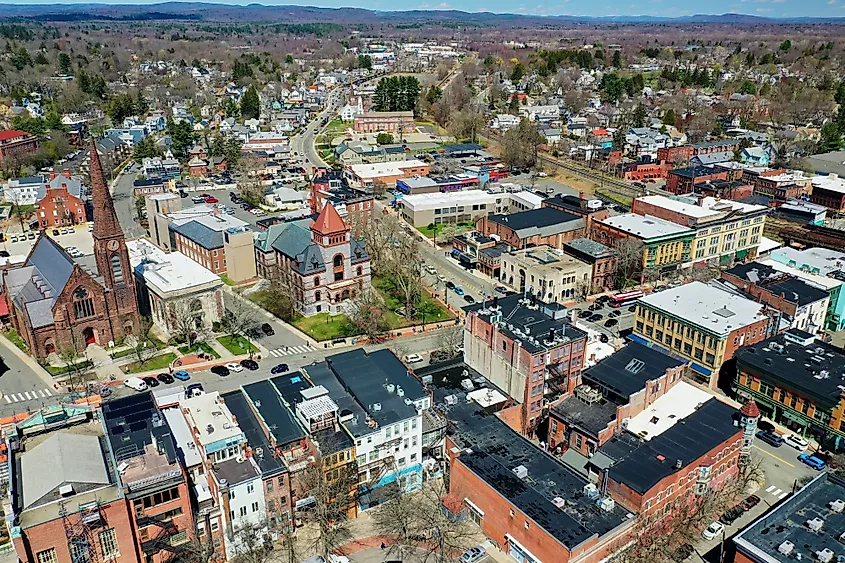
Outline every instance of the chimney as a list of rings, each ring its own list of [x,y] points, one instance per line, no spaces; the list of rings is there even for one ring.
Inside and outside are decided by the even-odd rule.
[[[593,363],[597,362],[596,361],[596,354],[594,353],[593,352],[590,356],[590,361]]]
[[[584,200],[586,200],[586,196],[585,192],[581,191],[579,193],[579,199]]]
[[[57,174],[53,171],[51,170],[49,173],[49,181],[51,181],[57,177]]]
[[[68,179],[71,179],[70,169],[65,168],[62,173],[62,175]]]

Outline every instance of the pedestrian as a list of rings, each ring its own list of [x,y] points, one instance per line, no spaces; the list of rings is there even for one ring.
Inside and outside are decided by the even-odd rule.
[[[385,550],[386,548],[386,546],[384,542],[382,542],[381,545],[381,550]]]

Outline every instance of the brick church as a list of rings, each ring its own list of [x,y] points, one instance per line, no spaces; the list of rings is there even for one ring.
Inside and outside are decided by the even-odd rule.
[[[42,232],[24,263],[4,271],[2,279],[3,297],[7,303],[12,324],[36,358],[43,359],[53,352],[71,352],[80,355],[90,343],[104,347],[129,335],[140,326],[135,284],[124,237],[104,175],[93,138],[90,148],[90,181],[93,206],[93,254],[74,259],[58,244]]]

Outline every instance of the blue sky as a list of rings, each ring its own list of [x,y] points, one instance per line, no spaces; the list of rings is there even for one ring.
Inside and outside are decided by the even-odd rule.
[[[571,15],[596,16],[619,15],[648,15],[672,17],[697,14],[738,13],[769,17],[845,17],[845,0],[712,0],[706,3],[684,2],[679,3],[671,0],[551,0],[547,2],[536,0],[413,0],[399,3],[394,0],[266,0],[258,2],[265,5],[292,5],[335,7],[356,7],[381,10],[428,9],[452,9],[473,12],[481,11],[538,15]],[[146,4],[157,3],[161,0],[116,0],[105,4]],[[16,4],[46,4],[45,0],[20,0],[10,2]],[[239,0],[224,2],[213,2],[237,5],[247,4],[255,0]],[[80,2],[66,1],[57,3],[65,4],[86,3],[82,0]]]

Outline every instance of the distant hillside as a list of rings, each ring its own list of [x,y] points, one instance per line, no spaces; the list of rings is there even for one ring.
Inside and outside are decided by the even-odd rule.
[[[377,22],[398,23],[463,22],[473,25],[520,25],[524,26],[574,23],[611,24],[626,23],[630,24],[669,23],[682,24],[701,23],[750,25],[757,24],[816,23],[843,23],[844,18],[802,18],[780,19],[741,14],[697,15],[672,18],[653,16],[614,16],[590,17],[562,15],[545,17],[483,12],[476,13],[453,10],[378,11],[356,8],[326,8],[307,6],[270,6],[258,4],[241,5],[195,2],[165,2],[145,5],[69,4],[2,4],[2,19],[28,19],[42,21],[131,20],[165,20],[180,19],[214,21],[266,21],[347,23],[353,24]]]

